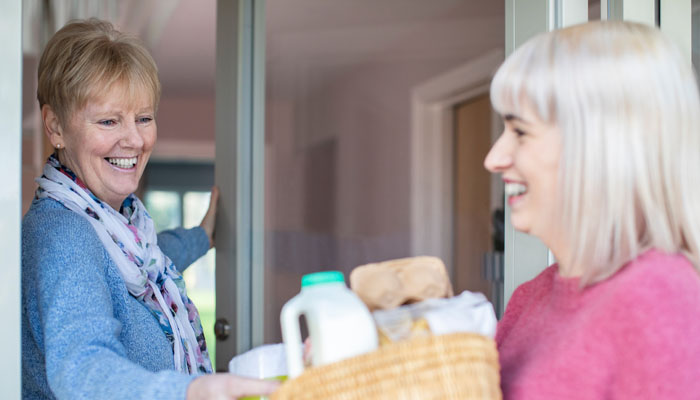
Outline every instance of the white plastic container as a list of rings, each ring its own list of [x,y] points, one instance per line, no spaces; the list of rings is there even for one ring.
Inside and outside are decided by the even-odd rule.
[[[324,271],[303,276],[301,292],[286,303],[281,312],[281,321],[282,335],[285,346],[289,378],[293,378],[303,373],[304,365],[302,357],[303,351],[299,322],[300,314],[305,316],[312,344],[312,365],[318,366],[334,362],[375,350],[378,346],[377,331],[371,314],[362,301],[346,286],[343,274],[338,271]]]
[[[235,356],[228,363],[229,373],[245,377],[261,379],[286,379],[287,375],[287,366],[284,347],[281,343],[258,346],[242,354]]]

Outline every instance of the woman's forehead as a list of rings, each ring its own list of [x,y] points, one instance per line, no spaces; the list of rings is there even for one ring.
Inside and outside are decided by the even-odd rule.
[[[155,108],[153,92],[145,85],[133,82],[117,81],[111,84],[94,84],[89,92],[84,104],[83,108],[92,107],[98,107],[99,108],[119,105],[123,108],[136,109],[142,109],[147,108],[151,109]]]

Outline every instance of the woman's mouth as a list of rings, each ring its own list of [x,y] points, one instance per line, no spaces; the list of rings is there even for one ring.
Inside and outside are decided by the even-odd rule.
[[[111,164],[119,168],[124,169],[130,169],[134,167],[137,163],[138,157],[123,158],[111,157],[106,157],[105,160]]]
[[[512,206],[514,202],[515,202],[523,195],[527,193],[527,187],[525,184],[512,182],[506,182],[504,186],[505,194],[508,199],[508,203]]]

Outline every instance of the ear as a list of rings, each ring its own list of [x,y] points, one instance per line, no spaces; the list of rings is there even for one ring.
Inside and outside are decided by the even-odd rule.
[[[51,107],[50,105],[46,104],[42,106],[41,110],[44,132],[52,146],[52,147],[57,148],[65,147],[64,137],[62,125],[57,115]]]

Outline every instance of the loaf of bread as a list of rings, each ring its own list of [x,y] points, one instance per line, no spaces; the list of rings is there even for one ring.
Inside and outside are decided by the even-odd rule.
[[[444,264],[438,257],[419,256],[363,265],[356,268],[350,273],[350,285],[352,289],[372,311],[378,309],[387,310],[406,304],[423,301],[429,298],[441,298],[453,296],[452,287]]]

